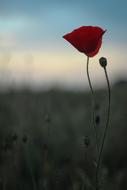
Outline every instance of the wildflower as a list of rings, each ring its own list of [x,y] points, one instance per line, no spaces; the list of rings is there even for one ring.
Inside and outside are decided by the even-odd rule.
[[[95,26],[81,26],[81,27],[76,29],[70,33],[67,34],[62,37],[67,40],[69,42],[79,51],[83,53],[89,57],[91,57],[95,56],[98,52],[101,46],[102,42],[102,38],[103,34],[107,31],[99,27]]]

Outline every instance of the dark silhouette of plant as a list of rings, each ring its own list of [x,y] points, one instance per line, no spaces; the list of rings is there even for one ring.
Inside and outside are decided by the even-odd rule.
[[[107,114],[107,118],[105,127],[103,135],[101,145],[100,143],[100,148],[99,155],[97,163],[96,176],[96,181],[97,187],[96,185],[96,190],[99,190],[98,178],[99,176],[98,177],[100,167],[101,159],[103,151],[105,141],[109,125],[110,113],[111,96],[110,84],[109,81],[106,67],[107,65],[107,59],[103,57],[102,56],[99,60],[100,64],[104,70],[106,78],[108,89],[108,105]]]

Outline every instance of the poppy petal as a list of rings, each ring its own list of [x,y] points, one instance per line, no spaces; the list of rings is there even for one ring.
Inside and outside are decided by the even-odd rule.
[[[98,53],[102,43],[102,37],[105,32],[104,30],[99,27],[95,26],[83,26],[77,29],[76,29],[70,33],[67,34],[62,37],[67,40],[70,43],[79,51],[85,54],[90,57],[92,57],[96,55]]]

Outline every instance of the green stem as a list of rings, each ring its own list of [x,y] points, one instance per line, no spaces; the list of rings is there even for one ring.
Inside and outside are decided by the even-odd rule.
[[[92,99],[92,122],[94,127],[94,131],[96,144],[96,155],[98,159],[99,150],[98,141],[97,132],[95,124],[95,109],[94,111],[95,105],[94,98],[94,94],[91,81],[90,79],[89,70],[89,57],[87,57],[87,69],[86,67],[88,82],[89,82],[89,86],[91,91]]]
[[[107,115],[106,126],[105,127],[103,136],[101,145],[98,159],[96,173],[96,190],[98,190],[98,176],[100,167],[101,159],[104,147],[104,145],[108,129],[109,125],[110,114],[111,100],[111,94],[110,85],[107,72],[106,67],[104,67],[105,74],[108,88],[108,106]]]

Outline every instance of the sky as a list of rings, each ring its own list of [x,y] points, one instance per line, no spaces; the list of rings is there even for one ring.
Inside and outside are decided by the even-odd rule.
[[[62,1],[58,0],[5,0],[0,0],[0,82],[5,84],[18,86],[23,85],[29,85],[35,88],[41,87],[44,88],[55,86],[70,88],[76,88],[83,89],[88,87],[88,83],[86,73],[86,56],[78,51],[62,38],[62,36],[81,26],[99,26],[107,30],[103,38],[102,46],[98,54],[94,57],[90,59],[90,74],[93,84],[96,88],[105,85],[105,78],[104,73],[98,62],[99,58],[103,56],[107,58],[108,62],[107,68],[110,80],[112,84],[119,79],[123,79],[126,78],[127,66],[127,52],[126,54],[127,46],[127,10],[127,4],[126,0],[77,0],[66,0]]]

